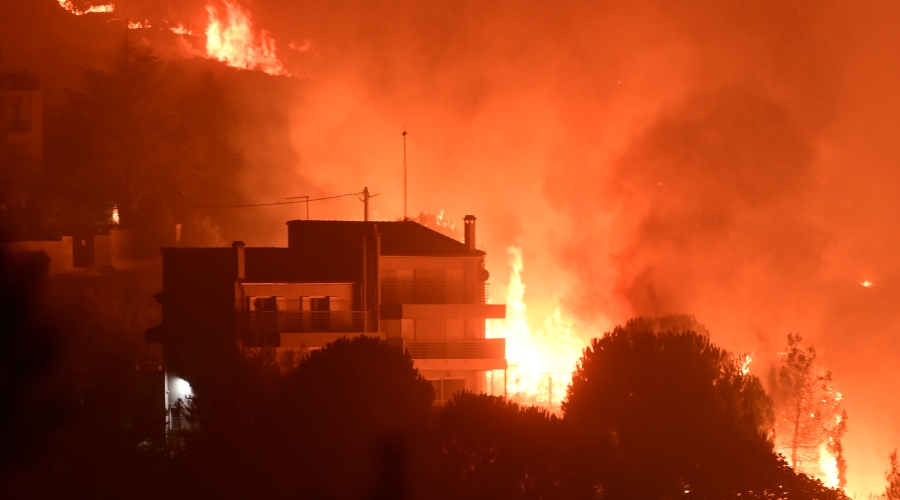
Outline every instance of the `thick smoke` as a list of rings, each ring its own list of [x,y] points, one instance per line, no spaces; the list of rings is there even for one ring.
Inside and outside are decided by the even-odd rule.
[[[715,342],[732,350],[755,353],[752,369],[763,375],[791,332],[799,332],[819,350],[821,362],[833,372],[851,418],[845,441],[851,492],[872,492],[881,488],[888,450],[900,445],[900,406],[890,400],[900,389],[893,365],[900,352],[896,306],[900,288],[896,252],[900,177],[897,173],[898,42],[894,34],[900,9],[889,1],[849,6],[800,1],[758,4],[742,2],[428,2],[397,4],[390,2],[241,1],[252,13],[256,27],[270,30],[292,79],[216,69],[217,82],[229,92],[236,109],[234,144],[246,155],[241,182],[247,201],[266,202],[300,195],[329,196],[371,189],[373,218],[390,221],[403,216],[402,129],[408,128],[408,215],[442,210],[457,221],[470,212],[478,216],[479,245],[488,251],[493,284],[504,284],[509,274],[505,248],[516,243],[524,248],[526,299],[536,317],[558,302],[583,325],[585,339],[637,314],[690,313],[708,326]],[[49,0],[39,11],[18,8],[38,29],[3,29],[3,68],[20,70],[37,63],[52,88],[73,84],[78,68],[101,62],[125,28],[98,19],[76,19]],[[224,240],[242,239],[253,245],[285,244],[284,220],[305,217],[305,206],[216,212]],[[199,28],[205,21],[204,2],[122,1],[121,8]],[[312,218],[362,218],[362,204],[352,197],[310,204]],[[163,53],[178,54],[149,32],[138,35]],[[66,44],[75,21],[94,24]],[[55,56],[48,39],[65,48],[66,57]]]

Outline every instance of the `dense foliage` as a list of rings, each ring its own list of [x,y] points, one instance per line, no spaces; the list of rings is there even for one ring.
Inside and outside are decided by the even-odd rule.
[[[586,350],[570,386],[562,418],[486,395],[459,394],[443,408],[435,408],[431,384],[418,374],[409,355],[380,339],[364,337],[338,340],[294,363],[277,363],[265,355],[248,356],[226,368],[230,375],[196,384],[196,396],[186,404],[193,427],[176,439],[154,439],[153,424],[161,424],[161,414],[135,404],[136,382],[129,368],[113,362],[129,350],[130,339],[108,336],[109,353],[100,345],[84,343],[82,350],[98,392],[60,376],[48,377],[54,337],[39,306],[40,261],[9,277],[32,299],[32,306],[9,294],[3,296],[2,318],[7,326],[0,353],[4,374],[18,373],[19,379],[2,379],[6,402],[2,479],[14,496],[40,497],[179,498],[243,498],[276,497],[352,499],[362,498],[585,499],[739,498],[842,499],[844,494],[794,471],[771,450],[771,402],[756,378],[743,373],[736,357],[712,344],[701,327],[688,317],[633,320],[595,340]],[[132,331],[145,320],[123,314],[117,323],[105,326],[91,307],[138,308],[129,302],[146,298],[112,281],[98,288],[110,291],[77,297],[71,306],[83,305],[82,328],[114,332]],[[46,290],[65,290],[71,283],[58,281]],[[8,431],[15,426],[30,431],[24,436]],[[22,356],[35,363],[29,372]],[[89,471],[103,471],[102,479]]]

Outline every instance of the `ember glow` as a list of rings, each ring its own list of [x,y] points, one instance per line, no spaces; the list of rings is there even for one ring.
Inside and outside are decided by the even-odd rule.
[[[276,55],[275,41],[266,30],[260,30],[258,34],[254,32],[251,21],[251,14],[236,3],[226,0],[224,2],[227,14],[225,19],[219,18],[219,10],[211,3],[207,5],[208,19],[206,48],[208,56],[223,62],[232,67],[250,70],[257,69],[271,75],[290,75]]]
[[[570,320],[564,317],[559,305],[544,319],[542,327],[534,330],[529,325],[525,300],[525,286],[522,279],[523,261],[521,247],[513,246],[507,249],[512,270],[506,292],[507,315],[505,320],[489,322],[487,336],[491,338],[506,338],[506,354],[509,365],[507,372],[507,387],[508,397],[519,404],[542,406],[553,412],[558,412],[577,361],[581,355],[585,344],[577,335]]]
[[[193,35],[192,31],[187,29],[182,25],[184,24],[179,23],[178,26],[169,28],[173,33],[183,35]]]
[[[871,281],[867,280],[864,281],[860,283],[863,287],[869,288],[873,286],[873,284]]]
[[[129,30],[130,29],[139,29],[150,28],[151,26],[149,22],[145,20],[145,21],[128,22],[127,26]]]
[[[750,372],[750,365],[753,360],[752,354],[747,354],[742,356],[741,361],[741,371],[742,375],[748,375]]]
[[[104,13],[113,12],[115,8],[113,4],[97,5],[88,7],[86,10],[82,10],[76,7],[71,0],[58,0],[60,6],[67,10],[75,15],[82,15],[90,13]]]

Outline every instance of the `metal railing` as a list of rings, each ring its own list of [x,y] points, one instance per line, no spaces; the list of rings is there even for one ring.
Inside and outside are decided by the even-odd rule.
[[[418,359],[505,359],[505,338],[494,339],[455,340],[439,341],[418,341],[404,340],[403,345],[412,358]]]
[[[248,313],[248,329],[251,334],[258,334],[262,335],[286,332],[363,332],[366,328],[368,312],[364,311],[260,311]]]
[[[384,282],[381,286],[381,300],[383,304],[485,304],[489,302],[489,284],[478,282],[456,283],[420,283],[398,282]]]

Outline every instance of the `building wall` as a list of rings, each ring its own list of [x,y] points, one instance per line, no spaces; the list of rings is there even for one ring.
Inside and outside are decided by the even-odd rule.
[[[380,256],[380,283],[396,286],[445,283],[449,286],[459,285],[473,287],[482,286],[484,256],[446,257],[418,256]],[[416,318],[412,319],[381,319],[381,330],[388,339],[402,339],[408,341],[439,341],[476,340],[485,338],[485,318],[450,318],[442,319]],[[459,389],[480,393],[489,388],[486,378],[487,369],[479,365],[488,364],[475,360],[417,360],[415,363],[421,375],[431,382],[436,391],[436,399],[439,403],[450,399],[453,391]],[[467,364],[471,365],[473,369],[458,369]]]
[[[238,352],[236,321],[237,290],[236,283],[238,269],[236,249],[231,248],[163,248],[162,252],[163,260],[163,292],[160,297],[162,303],[163,323],[166,334],[164,361],[169,371],[194,382],[194,372],[204,372],[214,377],[222,369],[223,363]]]
[[[333,297],[331,311],[345,311],[358,310],[353,302],[353,290],[354,284],[350,283],[242,283],[242,288],[244,297],[285,297],[286,310],[310,310],[301,306],[300,298],[321,297]]]
[[[44,252],[50,259],[50,263],[49,274],[64,274],[73,272],[73,238],[70,236],[63,236],[59,241],[18,241],[5,243],[4,246],[6,250],[13,253],[22,252]]]

